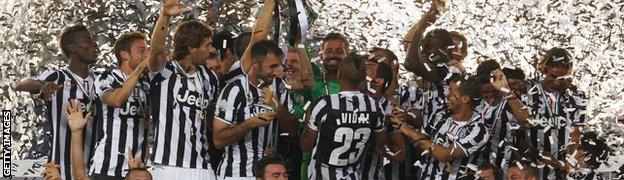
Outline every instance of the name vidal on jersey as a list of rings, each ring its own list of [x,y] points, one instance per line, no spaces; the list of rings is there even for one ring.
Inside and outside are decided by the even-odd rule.
[[[348,123],[349,124],[369,124],[369,114],[362,113],[341,113],[341,117],[340,119],[336,119],[336,124],[339,125]]]
[[[198,92],[185,90],[184,93],[185,94],[178,94],[177,96],[177,100],[180,104],[188,106],[195,106],[199,108],[201,108],[205,107],[209,103],[207,99],[203,99],[203,100],[199,98],[199,94]]]

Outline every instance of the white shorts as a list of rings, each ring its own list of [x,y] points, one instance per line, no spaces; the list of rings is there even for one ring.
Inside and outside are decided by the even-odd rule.
[[[215,180],[216,178],[215,174],[211,167],[208,167],[208,169],[200,169],[186,168],[171,166],[158,165],[154,165],[151,171],[154,180],[172,180],[176,179],[185,180],[193,179],[210,180]]]

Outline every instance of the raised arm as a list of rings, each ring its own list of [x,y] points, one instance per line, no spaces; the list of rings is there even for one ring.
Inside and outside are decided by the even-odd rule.
[[[266,40],[273,22],[272,15],[276,4],[275,0],[266,0],[263,7],[254,25],[251,37],[249,42],[241,58],[241,66],[244,72],[247,73],[251,67],[251,49],[254,44],[262,40]]]
[[[83,114],[83,109],[81,103],[77,100],[70,100],[66,111],[66,115],[68,120],[68,124],[71,130],[71,152],[70,150],[71,158],[71,163],[74,177],[79,180],[87,180],[88,178],[86,174],[84,161],[83,144],[83,130],[91,116],[89,113],[85,117]]]
[[[421,41],[423,37],[423,34],[427,27],[434,22],[435,22],[438,11],[435,5],[432,5],[428,12],[424,14],[420,20],[415,24],[409,30],[404,38],[404,42],[406,46],[407,53],[404,66],[408,71],[412,72],[426,80],[432,82],[438,82],[438,75],[435,65],[424,60],[422,56],[420,51]]]
[[[515,93],[511,92],[511,88],[508,85],[507,78],[501,70],[496,70],[491,72],[492,80],[492,85],[498,90],[505,94],[508,100],[508,104],[510,108],[511,112],[518,122],[523,126],[528,127],[532,126],[530,122],[528,122],[529,115],[528,108],[524,108],[524,104],[520,101],[518,97],[515,96]]]
[[[313,74],[312,65],[310,60],[304,47],[297,47],[299,60],[300,60],[300,74],[302,83],[304,88],[311,88],[314,84],[315,82]]]
[[[180,0],[164,0],[164,4],[162,9],[160,12],[158,20],[155,25],[152,33],[150,45],[150,54],[148,57],[148,69],[152,72],[156,72],[160,70],[167,63],[166,52],[166,39],[168,32],[168,28],[171,17],[187,12],[191,10],[190,8],[184,8],[180,7]]]
[[[132,93],[135,88],[135,86],[139,79],[141,74],[145,69],[148,61],[143,61],[130,75],[127,80],[122,83],[122,87],[103,92],[102,101],[110,106],[115,107],[119,107],[123,105],[127,101],[129,97]]]

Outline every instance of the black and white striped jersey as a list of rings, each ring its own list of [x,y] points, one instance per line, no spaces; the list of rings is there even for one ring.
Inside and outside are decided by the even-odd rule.
[[[379,154],[375,151],[375,147],[371,146],[367,146],[362,162],[361,171],[362,179],[385,179],[384,170],[384,157]],[[382,116],[383,123],[388,133],[389,132],[393,131],[391,125],[387,121],[393,109],[392,102],[384,98],[379,100]],[[370,144],[374,144],[374,139],[370,139]]]
[[[412,141],[406,140],[405,145],[404,154],[405,160],[401,163],[391,163],[386,165],[385,170],[385,175],[386,179],[396,179],[400,180],[407,179],[413,179],[418,178],[420,174],[419,169],[415,168],[413,165],[417,159],[421,159],[421,152]],[[415,109],[413,108],[423,110],[424,105],[423,102],[423,90],[419,87],[410,86],[401,85],[401,99],[402,107],[406,110]],[[387,131],[392,132],[393,130],[389,130]],[[386,126],[388,127],[391,129],[391,126]]]
[[[347,177],[361,177],[359,173],[362,154],[365,152],[366,146],[371,146],[369,139],[373,137],[373,132],[382,132],[385,130],[383,120],[383,110],[377,100],[358,91],[343,91],[339,93],[325,96],[318,101],[313,108],[309,116],[308,126],[311,130],[318,131],[318,135],[315,146],[312,151],[312,161],[309,168],[309,175],[310,179],[318,179]]]
[[[410,154],[412,153],[412,147],[407,147],[403,150],[408,158],[407,157],[403,163],[389,163],[389,160],[374,152],[373,148],[370,148],[367,155],[364,159],[362,169],[363,179],[405,179],[407,174],[411,173],[409,168],[411,168],[413,163],[413,159]],[[414,108],[418,109],[422,109],[421,100],[422,102],[422,90],[417,87],[409,87],[401,84],[394,94],[395,98],[399,100],[398,103],[403,110],[408,111]],[[387,120],[388,117],[391,113],[393,108],[391,102],[385,99],[380,99],[381,107],[384,108],[384,121],[387,132],[390,133],[396,132]],[[411,146],[412,143],[406,142],[406,146]]]
[[[63,89],[58,91],[52,96],[52,100],[46,102],[47,108],[47,125],[52,127],[51,136],[52,149],[48,157],[48,161],[60,165],[60,171],[62,179],[72,179],[70,158],[71,136],[71,131],[69,127],[65,113],[69,99],[77,99],[82,103],[85,111],[89,111],[95,115],[93,85],[96,75],[92,73],[84,79],[76,75],[66,68],[58,70],[49,70],[45,71],[37,77],[37,81],[52,82],[58,85],[63,85]],[[84,143],[83,145],[85,164],[91,159],[93,147],[96,141],[96,137],[95,133],[97,120],[90,120],[87,124],[83,132],[83,137]]]
[[[435,67],[439,75],[444,77],[441,82],[426,82],[424,87],[421,89],[423,90],[422,95],[421,105],[423,112],[423,127],[429,126],[427,125],[444,115],[447,108],[446,100],[445,95],[449,93],[449,84],[451,79],[456,76],[459,76],[460,72],[457,68],[443,64],[439,64]]]
[[[504,171],[502,172],[506,172],[508,165],[513,158],[514,160],[514,155],[521,152],[516,152],[518,148],[516,145],[517,141],[515,137],[516,133],[523,133],[521,129],[520,125],[515,117],[512,113],[509,105],[507,99],[504,99],[496,105],[491,105],[484,100],[477,106],[476,111],[480,112],[485,121],[485,124],[490,136],[489,140],[481,152],[482,154],[480,158],[485,163],[487,162],[496,165]]]
[[[218,91],[218,80],[215,73],[202,65],[198,65],[196,73],[190,74],[186,73],[181,67],[176,60],[170,60],[159,72],[150,72],[150,95],[149,99],[154,126],[154,144],[151,158],[155,164],[188,168],[192,168],[205,169],[209,168],[209,162],[207,138],[206,134],[207,130],[206,117],[207,106],[215,101]]]
[[[279,136],[279,124],[276,120],[272,120],[267,126],[254,128],[241,139],[239,141],[225,147],[223,156],[218,168],[217,173],[218,177],[254,177],[253,170],[253,165],[263,157],[265,149],[271,146],[275,148],[278,144],[277,140]],[[263,106],[260,97],[261,89],[249,83],[247,76],[238,76],[238,78],[225,86],[222,90],[218,98],[215,113],[215,119],[230,125],[235,126],[261,113],[275,111],[274,107]],[[285,81],[280,78],[274,78],[269,88],[274,91],[279,98],[280,103],[292,113],[293,109],[292,101],[288,91],[285,86]]]
[[[119,177],[125,176],[128,170],[128,158],[127,149],[131,147],[133,156],[140,157],[145,162],[146,158],[147,136],[149,125],[146,120],[149,116],[147,99],[148,95],[145,93],[149,91],[149,82],[145,79],[140,79],[132,93],[124,104],[119,108],[112,107],[102,101],[104,92],[116,89],[122,87],[122,83],[127,80],[128,76],[118,69],[104,72],[96,78],[95,87],[95,94],[98,100],[98,117],[100,121],[100,126],[98,132],[99,137],[90,166],[89,175],[96,174]]]
[[[224,85],[229,84],[236,80],[242,76],[246,76],[246,74],[243,70],[241,66],[241,61],[239,60],[232,64],[232,65],[229,71],[223,75],[222,82]]]
[[[571,143],[570,135],[574,126],[584,126],[586,117],[586,111],[587,99],[582,92],[572,89],[564,93],[556,92],[548,92],[543,89],[541,83],[537,83],[533,88],[531,88],[524,99],[527,105],[532,111],[534,127],[528,131],[529,143],[539,151],[539,153],[552,156],[552,160],[565,160],[565,147]],[[539,168],[543,178],[550,179],[561,178],[565,178],[565,174],[546,165],[544,168]]]
[[[426,131],[430,134],[430,139],[438,146],[450,147],[455,148],[451,151],[463,151],[467,157],[446,162],[441,162],[437,160],[432,156],[428,156],[428,159],[424,165],[422,179],[428,179],[443,180],[450,179],[474,179],[476,171],[478,170],[478,158],[480,154],[480,150],[487,142],[489,136],[482,117],[479,112],[474,111],[470,121],[455,121],[450,114],[446,114],[441,118],[430,124]]]
[[[394,95],[399,97],[399,102],[402,108],[407,111],[414,108],[419,109],[423,109],[422,99],[423,93],[422,89],[418,87],[411,87],[404,85],[400,85],[398,91],[398,92],[393,93],[396,94]]]

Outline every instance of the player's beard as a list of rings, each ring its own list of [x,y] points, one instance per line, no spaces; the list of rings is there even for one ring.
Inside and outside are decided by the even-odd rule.
[[[330,73],[336,73],[338,69],[338,63],[339,63],[341,59],[337,57],[330,57],[326,59],[328,60],[323,61],[323,65],[326,71]]]

